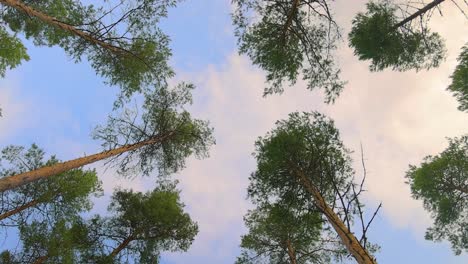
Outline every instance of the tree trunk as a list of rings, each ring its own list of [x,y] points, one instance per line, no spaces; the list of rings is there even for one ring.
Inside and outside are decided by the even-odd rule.
[[[81,38],[93,44],[101,47],[115,53],[131,53],[126,50],[116,46],[110,44],[104,41],[100,40],[85,32],[80,30],[75,27],[64,22],[60,21],[53,17],[34,9],[26,4],[19,0],[0,0],[0,2],[17,10],[26,14],[31,17],[35,17],[43,22],[47,24],[52,25],[57,27]]]
[[[434,1],[428,4],[421,9],[411,15],[398,23],[393,27],[393,29],[397,29],[405,24],[418,17],[419,16],[423,15],[426,12],[435,7],[444,1],[446,0],[434,0]]]
[[[36,200],[33,200],[25,204],[7,212],[2,214],[0,214],[0,221],[11,216],[20,212],[24,210],[32,207],[36,205],[40,202],[37,198]]]
[[[290,240],[288,239],[286,242],[287,250],[288,254],[291,264],[297,264],[296,256],[294,248],[293,248]]]
[[[48,256],[44,256],[37,258],[34,262],[33,264],[41,264],[45,262],[48,258]]]
[[[287,14],[287,19],[285,24],[283,28],[283,32],[282,39],[284,42],[286,39],[287,32],[292,23],[294,15],[297,11],[300,0],[293,0],[292,6],[290,11],[288,15]]]
[[[129,243],[135,239],[136,238],[132,235],[128,237],[118,246],[118,247],[113,250],[109,256],[113,258],[123,250]]]
[[[110,150],[99,153],[89,156],[87,156],[49,166],[44,167],[31,171],[11,176],[5,177],[0,179],[0,192],[6,191],[22,185],[50,177],[51,176],[68,171],[72,169],[78,168],[88,164],[130,151],[149,145],[159,143],[164,141],[171,137],[176,133],[171,132],[163,136],[160,136],[144,141]]]
[[[343,243],[347,249],[353,256],[359,264],[377,264],[377,262],[360,243],[353,233],[351,233],[342,221],[328,205],[315,185],[313,185],[302,171],[296,171],[295,175],[299,181],[305,188],[313,198],[317,207],[321,210],[328,220],[341,239]]]

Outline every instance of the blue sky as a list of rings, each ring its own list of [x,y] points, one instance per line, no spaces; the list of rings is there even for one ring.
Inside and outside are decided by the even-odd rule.
[[[230,1],[210,0],[195,1],[188,0],[171,10],[167,19],[162,22],[162,27],[172,40],[173,55],[171,62],[177,73],[176,80],[190,81],[196,84],[194,103],[190,108],[195,116],[210,120],[215,129],[217,145],[212,148],[210,158],[204,160],[188,159],[187,168],[174,177],[180,180],[183,201],[191,215],[200,225],[200,233],[187,253],[164,253],[162,263],[233,263],[239,251],[240,236],[245,232],[242,217],[250,206],[245,199],[249,173],[255,169],[255,162],[251,156],[255,139],[270,130],[276,120],[286,117],[289,112],[318,110],[334,118],[347,147],[358,151],[362,142],[368,171],[366,201],[369,209],[383,202],[383,208],[371,228],[369,239],[381,245],[382,249],[376,256],[380,263],[468,263],[468,255],[454,256],[447,243],[433,243],[423,239],[425,228],[432,223],[420,202],[412,200],[403,177],[408,165],[420,162],[423,156],[440,152],[446,147],[445,137],[458,136],[468,131],[468,115],[456,110],[457,103],[445,89],[449,81],[448,77],[453,70],[459,49],[468,39],[467,21],[447,2],[443,18],[434,17],[432,28],[446,38],[449,50],[448,59],[440,68],[425,72],[393,72],[369,73],[366,63],[358,61],[344,43],[337,52],[344,79],[349,81],[342,95],[334,105],[324,105],[321,91],[308,92],[303,81],[288,89],[283,95],[263,98],[264,72],[252,66],[247,58],[237,55],[236,44],[230,19]],[[49,152],[64,160],[100,151],[100,144],[89,137],[93,128],[104,121],[110,111],[117,92],[116,87],[107,87],[86,62],[75,64],[58,48],[33,47],[29,42],[28,50],[32,60],[7,73],[6,78],[0,81],[0,102],[4,116],[0,121],[0,147],[13,144],[26,146],[34,142]],[[120,179],[110,170],[104,170],[102,163],[91,165],[97,169],[103,181],[107,196],[117,184],[143,191],[154,186],[152,178],[129,180]],[[364,1],[336,3],[335,12],[346,36],[352,16],[362,9]],[[107,198],[96,201],[96,212],[106,208]],[[357,176],[362,172],[356,161]],[[359,152],[352,156],[358,161]]]

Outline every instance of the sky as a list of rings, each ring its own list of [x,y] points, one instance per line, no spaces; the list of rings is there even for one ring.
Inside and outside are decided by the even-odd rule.
[[[468,42],[468,20],[448,1],[442,5],[443,16],[434,15],[430,26],[446,40],[449,55],[439,68],[428,71],[393,72],[389,70],[372,74],[368,69],[368,63],[357,60],[345,41],[338,47],[337,56],[343,79],[348,82],[343,92],[333,105],[324,105],[321,90],[309,91],[303,81],[285,89],[284,94],[262,97],[266,73],[251,64],[247,57],[238,55],[230,18],[231,6],[230,1],[212,0],[185,0],[169,12],[169,17],[162,22],[161,27],[170,36],[173,53],[171,63],[177,74],[173,81],[189,81],[196,85],[193,105],[188,108],[195,117],[209,120],[214,129],[217,144],[211,148],[209,158],[201,160],[190,158],[185,169],[173,177],[180,181],[181,197],[192,218],[198,222],[200,230],[191,248],[185,253],[163,253],[161,263],[233,263],[239,254],[240,236],[246,232],[242,217],[252,205],[245,199],[249,174],[255,170],[255,161],[252,156],[255,140],[274,127],[274,122],[295,111],[319,111],[334,119],[346,146],[355,151],[352,155],[357,175],[363,175],[360,163],[360,143],[363,147],[367,173],[365,200],[367,209],[372,210],[382,203],[383,207],[370,228],[369,240],[380,245],[382,249],[375,255],[379,263],[440,263],[457,264],[468,263],[468,255],[454,256],[447,242],[437,243],[424,240],[424,231],[431,223],[431,218],[424,210],[421,202],[412,199],[404,178],[408,165],[420,163],[424,156],[441,152],[447,145],[446,137],[465,135],[468,130],[468,115],[457,110],[457,102],[446,89],[456,64],[456,58],[463,44]],[[100,143],[91,139],[91,132],[96,125],[104,123],[117,93],[117,88],[106,86],[85,61],[77,65],[58,48],[35,47],[27,42],[31,60],[8,72],[0,82],[0,102],[4,117],[0,118],[0,149],[11,144],[27,146],[35,142],[47,152],[65,160],[101,151]],[[96,168],[103,183],[106,196],[95,201],[95,212],[103,212],[114,187],[119,186],[144,191],[154,188],[154,177],[130,180],[120,178],[110,169],[105,169],[101,162],[88,166]],[[353,16],[364,9],[364,1],[341,1],[334,5],[334,14],[346,37]],[[0,242],[0,248],[10,246]]]

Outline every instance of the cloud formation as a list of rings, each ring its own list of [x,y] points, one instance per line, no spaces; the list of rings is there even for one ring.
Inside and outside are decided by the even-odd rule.
[[[368,191],[366,197],[370,209],[381,201],[384,207],[379,217],[387,219],[396,228],[411,229],[418,240],[423,240],[423,232],[431,222],[421,203],[412,199],[404,176],[409,164],[418,164],[424,156],[442,151],[447,145],[446,137],[459,136],[468,132],[468,115],[457,110],[457,102],[445,89],[449,82],[449,77],[456,64],[456,57],[468,34],[467,28],[452,30],[464,22],[449,8],[451,19],[443,20],[435,18],[433,23],[441,23],[436,29],[447,39],[447,45],[450,52],[447,60],[440,68],[427,71],[402,73],[389,71],[370,73],[366,63],[358,61],[349,48],[342,46],[338,52],[344,78],[348,83],[335,105],[324,105],[321,91],[307,91],[304,81],[287,89],[283,95],[275,95],[262,98],[264,83],[264,73],[252,66],[247,58],[232,54],[227,57],[224,65],[211,65],[201,71],[178,74],[182,79],[193,81],[197,86],[193,109],[195,115],[210,120],[215,129],[217,144],[212,150],[210,159],[200,161],[190,161],[188,168],[180,176],[183,200],[187,203],[190,213],[200,224],[200,233],[191,249],[185,254],[169,255],[169,259],[179,264],[188,259],[194,262],[203,256],[211,256],[215,262],[220,261],[226,264],[237,252],[232,248],[239,244],[239,236],[245,231],[242,227],[242,217],[250,206],[245,199],[249,175],[255,168],[255,162],[251,155],[256,138],[263,135],[273,127],[276,120],[286,118],[289,113],[295,111],[320,111],[334,119],[346,145],[355,151],[353,155],[358,179],[362,173],[359,148],[362,142],[368,175],[366,186]],[[338,12],[345,12],[351,14],[349,10],[338,9]]]
[[[25,117],[27,116],[26,111],[31,108],[30,102],[26,100],[20,98],[17,88],[20,85],[14,75],[7,80],[0,80],[0,107],[2,110],[2,117],[0,117],[0,142],[6,141],[21,129],[25,129],[28,125],[29,120]]]
[[[245,198],[249,174],[255,170],[255,161],[251,155],[254,149],[254,141],[272,128],[276,120],[286,118],[289,113],[295,111],[320,111],[334,119],[345,143],[349,148],[356,151],[353,155],[357,176],[361,175],[359,145],[363,145],[367,171],[367,200],[370,209],[381,201],[384,207],[380,218],[385,218],[396,228],[411,229],[419,240],[423,239],[422,233],[430,221],[420,202],[411,199],[408,186],[404,184],[404,176],[409,164],[418,164],[425,155],[438,153],[447,146],[446,137],[458,136],[468,132],[468,115],[456,110],[457,102],[445,89],[449,82],[449,77],[456,64],[456,57],[461,46],[468,41],[468,27],[462,27],[467,20],[447,1],[443,18],[434,16],[432,26],[434,30],[440,32],[447,41],[449,56],[447,60],[440,68],[429,71],[400,73],[388,71],[377,73],[369,73],[366,63],[360,62],[354,57],[351,50],[344,45],[337,51],[343,73],[341,77],[349,83],[334,105],[324,105],[321,90],[311,92],[305,89],[305,82],[299,82],[294,87],[286,88],[283,95],[262,96],[265,85],[264,73],[251,65],[247,58],[236,55],[233,50],[222,63],[193,71],[179,73],[180,79],[193,81],[197,85],[192,112],[198,118],[210,120],[215,129],[217,144],[211,150],[211,157],[204,160],[189,159],[187,168],[177,175],[182,189],[181,195],[192,218],[199,222],[200,232],[188,253],[165,254],[169,260],[176,263],[230,263],[237,257],[240,237],[245,231],[242,218],[250,206]],[[34,128],[27,138],[39,139],[48,153],[60,153],[59,158],[73,158],[101,150],[95,142],[80,140],[89,135],[88,129],[91,125],[73,128],[73,120],[78,120],[77,115],[66,114],[67,109],[45,109],[52,103],[45,100],[29,101],[16,92],[17,84],[9,74],[8,81],[0,81],[0,106],[4,111],[4,117],[0,119],[0,143],[21,143],[17,131]],[[102,162],[89,167],[97,167],[107,196],[116,185],[140,191],[150,190],[154,185],[154,178],[128,180],[118,179],[112,169],[104,171]],[[363,10],[363,0],[358,3],[335,4],[336,17],[346,33],[353,15],[359,10]],[[95,96],[96,88],[80,91],[89,95],[88,105],[101,105],[104,95]],[[97,201],[95,210],[103,213],[108,203],[108,197]],[[225,25],[223,34],[231,34],[227,41],[233,41],[231,27]],[[92,110],[85,121],[104,113]],[[50,127],[43,125],[45,121],[55,125]],[[217,32],[209,32],[210,36],[219,36]],[[45,136],[36,135],[40,129]],[[188,64],[201,65],[188,60]],[[196,54],[202,58],[206,54]]]

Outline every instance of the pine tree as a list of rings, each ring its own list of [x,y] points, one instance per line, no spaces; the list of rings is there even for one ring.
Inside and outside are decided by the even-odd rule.
[[[464,111],[468,112],[468,42],[462,49],[462,51],[458,58],[459,63],[456,67],[453,74],[451,76],[452,81],[447,90],[451,91],[454,95],[460,104],[458,108],[460,111]]]
[[[107,125],[96,129],[95,138],[103,140],[103,146],[109,149],[99,153],[64,162],[58,163],[6,177],[0,179],[0,192],[21,186],[25,184],[57,175],[103,159],[114,158],[110,160],[118,167],[120,173],[134,176],[141,172],[143,175],[147,175],[156,168],[161,175],[166,175],[177,171],[184,166],[186,157],[194,154],[198,157],[204,157],[208,155],[208,149],[214,142],[212,131],[207,122],[191,118],[190,114],[183,109],[184,105],[191,103],[191,91],[194,86],[187,84],[180,84],[174,89],[161,89],[146,97],[144,105],[144,112],[141,116],[127,109],[118,117],[111,116]]]
[[[347,252],[343,247],[338,239],[335,239],[331,231],[324,228],[326,223],[322,218],[320,213],[311,202],[306,202],[304,206],[300,200],[294,201],[290,199],[287,201],[279,201],[256,208],[248,213],[244,219],[249,231],[246,235],[242,236],[241,246],[242,250],[241,254],[238,258],[236,263],[242,264],[253,263],[289,263],[293,264],[302,263],[331,263],[333,259],[340,260],[346,256]]]
[[[83,260],[95,263],[122,263],[128,259],[132,259],[138,263],[159,263],[160,251],[186,251],[190,246],[195,236],[198,232],[198,227],[183,210],[184,205],[180,202],[179,193],[175,188],[175,183],[164,182],[152,191],[145,193],[140,193],[129,190],[115,190],[109,209],[110,216],[104,217],[96,216],[89,220],[87,225],[88,232],[87,239],[91,244],[81,253]]]
[[[198,232],[198,227],[183,210],[184,205],[180,201],[179,192],[176,188],[176,183],[167,182],[162,182],[152,191],[143,193],[120,189],[115,191],[111,199],[108,215],[104,216],[96,215],[90,219],[76,218],[58,221],[53,223],[35,221],[23,226],[20,230],[21,247],[16,252],[5,251],[0,254],[0,264],[35,263],[62,263],[66,264],[79,263],[94,263],[98,264],[125,263],[132,261],[136,263],[158,263],[161,251],[186,251],[190,246],[195,236]]]
[[[178,0],[163,0],[113,1],[99,5],[85,4],[79,1],[61,0],[35,1],[23,0],[1,0],[2,10],[2,24],[0,28],[0,75],[4,75],[6,68],[13,68],[19,65],[21,61],[29,59],[24,46],[16,35],[20,34],[27,39],[31,39],[35,45],[44,46],[59,46],[76,62],[87,59],[98,74],[106,79],[108,84],[120,86],[122,92],[117,102],[118,106],[135,92],[143,92],[164,86],[167,78],[173,76],[173,70],[168,66],[167,61],[171,54],[168,44],[169,39],[157,26],[161,18],[166,17],[168,8],[175,6]]]
[[[412,194],[415,199],[421,199],[424,203],[424,208],[431,213],[434,223],[426,232],[426,239],[430,240],[439,241],[446,239],[451,243],[454,251],[457,255],[461,254],[463,251],[468,252],[468,227],[467,223],[468,209],[468,134],[459,138],[450,139],[448,148],[438,155],[434,156],[427,156],[419,166],[411,166],[407,174],[408,184],[410,185]]]
[[[283,92],[283,85],[287,80],[292,86],[301,74],[308,84],[308,89],[321,88],[325,90],[327,103],[332,102],[339,95],[345,83],[339,80],[339,70],[336,69],[332,52],[336,47],[336,43],[340,38],[340,31],[331,14],[328,1],[324,0],[315,1],[297,0],[288,1],[276,0],[272,1],[258,0],[234,0],[236,7],[233,17],[233,22],[236,28],[235,34],[238,38],[239,52],[248,55],[254,63],[267,72],[267,80],[271,85],[265,89],[264,95]]]
[[[53,263],[72,263],[72,248],[80,244],[75,239],[76,235],[71,233],[81,218],[80,214],[90,210],[92,206],[91,198],[102,194],[101,184],[94,170],[84,170],[78,168],[63,173],[57,177],[39,180],[16,189],[3,192],[1,197],[0,224],[6,231],[14,228],[18,230],[20,239],[21,253],[17,252],[4,251],[0,258],[0,263],[42,263],[48,259],[60,258],[61,260]],[[59,161],[53,156],[45,162],[43,151],[33,144],[27,151],[23,147],[9,146],[2,150],[2,168],[0,173],[2,177],[47,165],[55,164]]]
[[[350,45],[360,60],[371,60],[370,70],[375,71],[380,71],[389,67],[395,70],[402,71],[413,69],[417,70],[438,67],[445,57],[446,52],[444,42],[438,33],[432,33],[429,28],[428,24],[432,14],[444,0],[435,0],[429,3],[417,3],[409,1],[401,3],[397,3],[389,0],[383,0],[379,1],[370,1],[367,5],[367,9],[366,13],[358,13],[353,20],[353,26],[349,36]]]
[[[10,191],[4,192],[1,197],[0,220],[0,225],[9,227],[22,225],[28,223],[34,219],[37,221],[42,220],[46,221],[52,214],[57,218],[71,218],[75,216],[80,212],[90,210],[92,205],[90,200],[90,196],[98,196],[102,193],[101,184],[94,170],[83,170],[79,168],[62,173],[57,177],[40,180]],[[23,147],[15,146],[9,146],[3,149],[1,157],[2,161],[1,165],[6,168],[0,170],[0,174],[1,178],[7,177],[12,174],[17,174],[46,165],[52,165],[58,163],[58,160],[53,156],[44,163],[44,152],[34,144],[26,151]]]
[[[349,151],[345,148],[339,138],[339,134],[332,121],[317,112],[300,114],[296,113],[290,114],[289,119],[278,121],[274,129],[256,142],[256,149],[257,169],[250,177],[251,183],[248,190],[249,195],[257,206],[267,206],[272,200],[287,201],[297,201],[298,197],[303,197],[303,203],[310,201],[328,224],[336,233],[347,250],[358,263],[377,263],[369,252],[374,250],[375,246],[369,247],[366,236],[368,225],[364,225],[362,206],[359,200],[359,195],[362,191],[362,182],[359,189],[353,182],[354,172],[350,165]],[[362,228],[362,236],[359,240],[351,230],[352,217],[357,214],[361,218]],[[297,211],[301,207],[294,206]]]

